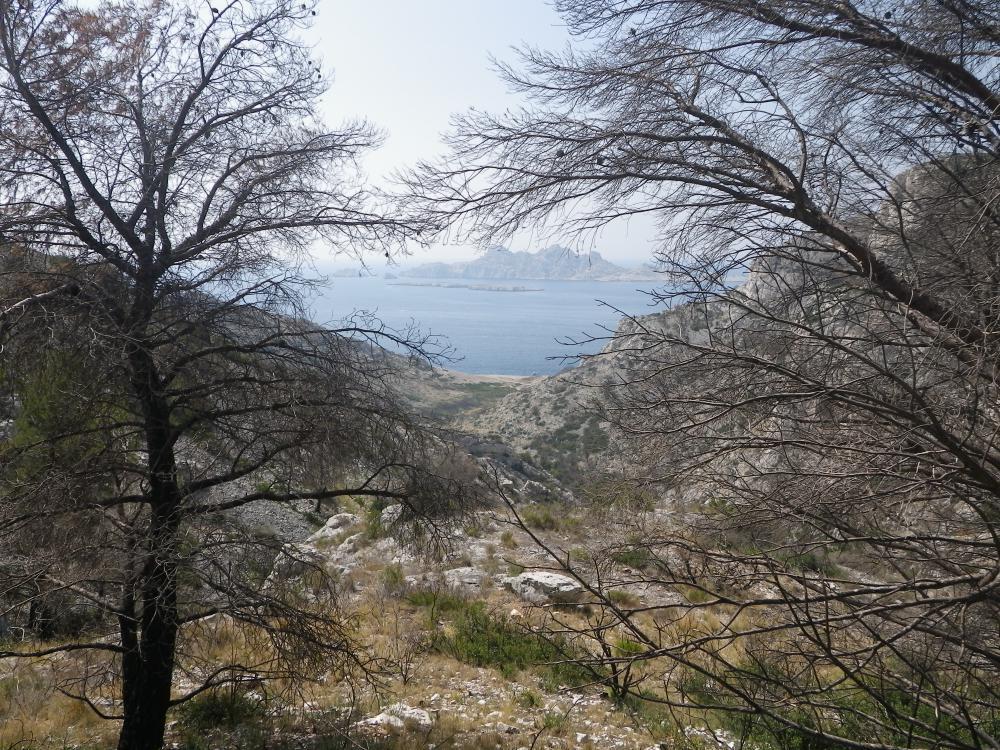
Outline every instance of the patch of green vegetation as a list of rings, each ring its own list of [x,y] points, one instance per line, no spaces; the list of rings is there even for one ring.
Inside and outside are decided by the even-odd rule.
[[[528,689],[518,694],[516,702],[521,708],[528,709],[537,708],[543,705],[543,700],[535,691]]]
[[[490,407],[514,391],[518,387],[515,383],[495,382],[467,382],[451,384],[451,391],[454,395],[441,401],[433,407],[432,414],[439,418],[448,418],[467,412],[477,411]]]
[[[786,555],[775,556],[775,558],[784,564],[788,569],[803,573],[813,573],[828,577],[834,577],[840,574],[840,568],[828,558],[824,552],[817,550],[810,550],[805,552]]]
[[[391,563],[384,568],[380,574],[380,582],[387,593],[396,595],[400,593],[404,590],[406,584],[404,572],[400,563]]]
[[[364,513],[364,525],[363,536],[366,540],[373,541],[384,537],[388,535],[388,531],[382,522],[382,512],[384,509],[384,505],[377,503],[372,503],[365,508]]]
[[[523,521],[527,526],[538,530],[549,531],[559,530],[563,526],[561,515],[552,505],[546,504],[533,504],[525,507],[520,514]]]
[[[569,725],[569,717],[568,713],[564,713],[548,711],[541,717],[541,728],[554,733],[559,733],[565,730]]]
[[[540,671],[547,685],[582,685],[595,681],[592,672],[575,660],[581,656],[559,638],[550,638],[513,623],[508,618],[489,612],[483,602],[465,602],[463,607],[455,612],[450,628],[437,634],[434,645],[437,650],[458,660],[475,666],[495,668],[508,677],[512,677],[522,670],[534,668]]]
[[[923,747],[937,744],[933,738],[946,739],[958,746],[972,746],[976,742],[966,725],[909,690],[886,685],[881,680],[861,677],[829,683],[817,678],[816,673],[800,671],[794,663],[787,663],[778,658],[766,659],[758,656],[752,662],[724,675],[725,683],[734,686],[735,691],[726,691],[720,686],[724,683],[693,672],[680,681],[685,697],[694,703],[715,706],[710,718],[714,724],[742,738],[744,745],[762,750],[822,750],[839,747],[840,743],[824,738],[823,734],[856,739],[880,746]],[[773,716],[756,710],[749,711],[737,692],[760,696],[762,688],[772,694],[767,700],[772,707]],[[979,731],[993,736],[1000,728],[1000,715],[969,716]]]
[[[604,451],[608,448],[610,440],[606,430],[601,427],[599,421],[596,417],[592,417],[585,425],[580,435],[580,445],[583,451],[588,454],[600,453]]]
[[[710,601],[715,598],[710,592],[696,586],[682,585],[677,585],[678,592],[690,603],[695,604],[702,604]]]
[[[36,478],[53,467],[76,466],[97,459],[115,446],[114,426],[129,416],[124,410],[111,404],[107,394],[102,392],[105,382],[87,358],[76,354],[53,350],[45,352],[30,368],[10,376],[21,407],[14,420],[9,441],[0,441],[0,465],[18,479]],[[6,447],[13,450],[10,455],[4,455]]]
[[[649,565],[653,559],[653,555],[647,547],[643,546],[624,546],[612,552],[611,559],[615,562],[621,565],[632,568],[641,569]]]
[[[202,693],[178,707],[178,724],[181,730],[181,746],[187,750],[199,750],[210,747],[204,735],[206,731],[222,729],[240,729],[251,734],[253,729],[259,727],[267,715],[263,701],[249,696],[244,692],[230,687],[211,690]],[[246,745],[250,745],[252,737],[248,735]]]
[[[436,626],[439,616],[461,611],[468,605],[468,601],[460,595],[451,591],[443,589],[418,589],[408,592],[405,598],[411,605],[427,609],[427,619],[432,626]]]

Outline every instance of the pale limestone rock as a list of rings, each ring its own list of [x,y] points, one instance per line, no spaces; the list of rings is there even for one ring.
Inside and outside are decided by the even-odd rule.
[[[534,604],[557,603],[573,603],[579,601],[584,591],[583,587],[574,579],[564,575],[545,571],[527,571],[517,576],[504,578],[504,585],[523,599]]]
[[[398,703],[390,706],[381,713],[373,717],[359,721],[354,726],[361,727],[371,727],[385,729],[395,732],[400,732],[405,730],[427,732],[433,727],[433,719],[429,713],[422,709],[412,707],[404,703]]]
[[[338,513],[328,519],[325,525],[311,535],[307,541],[312,544],[320,543],[334,538],[340,534],[344,529],[360,522],[359,516],[349,513]]]
[[[473,567],[462,567],[444,571],[444,581],[449,588],[472,592],[480,591],[487,576],[485,572]]]

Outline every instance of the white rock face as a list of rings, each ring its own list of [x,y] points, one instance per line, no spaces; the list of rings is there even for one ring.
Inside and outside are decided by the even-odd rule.
[[[571,603],[579,601],[584,591],[581,585],[574,579],[564,575],[545,571],[527,571],[517,576],[504,578],[504,585],[523,599],[535,604],[556,603]]]
[[[310,536],[307,541],[314,544],[336,537],[343,529],[361,522],[357,515],[349,513],[340,513],[332,516],[327,520],[326,524]]]
[[[351,555],[357,552],[361,547],[363,539],[363,535],[359,533],[351,536],[346,539],[337,547],[336,552],[341,555],[346,554]]]
[[[402,504],[397,503],[389,505],[383,509],[380,515],[380,524],[383,529],[388,529],[398,522],[403,512],[403,508]]]
[[[396,716],[383,712],[373,717],[359,721],[354,725],[358,727],[372,727],[390,730],[396,732],[402,732],[405,728],[405,724],[403,720]]]
[[[451,588],[467,591],[478,591],[482,589],[484,582],[488,576],[485,572],[473,567],[462,567],[444,571],[444,580],[447,586]]]
[[[387,729],[393,731],[401,731],[405,729],[412,731],[428,732],[433,727],[433,719],[429,713],[422,709],[411,707],[404,703],[397,703],[387,708],[381,713],[373,717],[357,722],[356,726],[363,727],[367,726]]]
[[[714,747],[720,750],[736,750],[738,744],[735,737],[724,730],[712,730],[688,726],[684,728],[684,732],[685,736],[702,741],[706,747]]]

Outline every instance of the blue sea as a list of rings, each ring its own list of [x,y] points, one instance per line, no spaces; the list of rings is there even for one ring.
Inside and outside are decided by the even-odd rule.
[[[456,280],[386,279],[369,276],[365,278],[330,278],[328,286],[311,299],[312,319],[323,322],[343,319],[360,310],[374,313],[390,328],[402,329],[415,322],[421,332],[441,337],[452,347],[455,360],[443,363],[450,369],[476,374],[551,375],[570,365],[575,354],[598,352],[604,342],[576,343],[590,337],[609,336],[623,313],[636,315],[655,311],[647,292],[656,285],[652,282],[619,282],[507,280]],[[436,286],[412,286],[408,284],[460,284],[531,288],[541,290],[513,292]]]

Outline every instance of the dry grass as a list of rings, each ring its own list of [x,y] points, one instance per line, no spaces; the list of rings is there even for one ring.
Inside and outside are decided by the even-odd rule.
[[[364,593],[351,607],[357,622],[357,636],[368,644],[387,671],[378,686],[344,682],[336,673],[305,687],[289,705],[300,707],[305,700],[318,712],[355,708],[358,716],[371,716],[395,701],[424,708],[437,718],[431,735],[402,735],[383,747],[426,747],[428,742],[462,748],[514,748],[529,745],[537,733],[581,747],[602,745],[587,739],[576,740],[576,733],[587,735],[609,731],[628,740],[622,747],[648,747],[671,731],[662,721],[653,736],[642,725],[650,725],[633,706],[623,710],[598,697],[599,688],[584,689],[587,699],[574,708],[569,692],[559,693],[538,669],[523,669],[512,682],[495,669],[473,667],[426,648],[435,631],[447,632],[450,625],[447,612],[430,617],[428,608],[408,603],[401,579],[410,570],[400,569],[387,578],[385,561],[367,559],[351,574]],[[8,680],[0,682],[0,716],[11,716],[0,728],[0,750],[22,739],[54,738],[45,748],[77,743],[89,747],[111,747],[118,726],[100,720],[80,704],[46,689],[54,681],[42,671],[28,669],[20,675],[21,685],[14,691]],[[187,663],[206,669],[223,662],[249,663],[261,657],[260,646],[221,617],[192,628],[185,628],[183,645]],[[715,607],[676,607],[663,619],[643,621],[653,633],[658,630],[664,640],[682,639],[720,631],[727,613]],[[550,618],[555,613],[563,623],[581,631],[589,622],[584,608],[532,609],[503,590],[489,589],[476,596],[500,613],[516,608],[524,617],[518,621],[537,628],[552,624]],[[487,564],[500,565],[499,551],[521,546],[513,534],[501,539],[497,534],[499,544],[487,545]],[[642,666],[651,686],[658,685],[655,662]],[[495,728],[502,723],[518,729],[510,735]],[[309,721],[307,716],[299,711],[296,721]],[[627,594],[620,596],[622,603],[632,603]],[[16,691],[16,706],[9,696]]]
[[[68,660],[24,661],[0,678],[0,748],[61,748],[70,746],[100,748],[113,746],[117,730],[117,722],[109,722],[100,718],[86,704],[59,693],[55,686],[66,682],[76,674]]]

